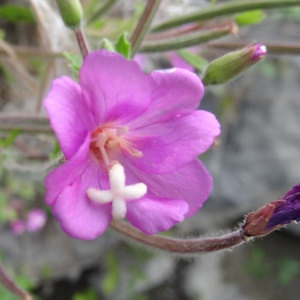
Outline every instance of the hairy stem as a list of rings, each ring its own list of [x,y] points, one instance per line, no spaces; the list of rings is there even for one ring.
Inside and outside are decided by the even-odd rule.
[[[90,17],[87,22],[89,24],[95,21],[109,10],[117,1],[118,0],[107,0],[102,6],[95,10],[95,11]]]
[[[151,23],[161,1],[162,0],[148,0],[148,1],[145,8],[143,13],[139,20],[139,21],[130,39],[131,45],[131,52],[132,58],[138,50],[141,43],[148,30]]]
[[[12,293],[21,299],[26,300],[33,300],[33,297],[28,293],[20,287],[17,284],[13,279],[9,277],[7,273],[5,271],[2,265],[0,263],[0,280],[3,285]]]
[[[149,52],[164,51],[175,50],[192,46],[207,42],[224,36],[230,34],[235,34],[238,30],[236,24],[232,23],[228,26],[224,26],[223,28],[217,29],[208,30],[181,36],[160,41],[155,41],[145,43],[141,48],[139,52]]]
[[[268,50],[268,54],[287,54],[291,55],[292,54],[299,55],[300,53],[300,44],[292,43],[280,43],[268,42],[266,43],[262,41],[261,44],[265,45],[266,46]],[[208,48],[212,48],[228,50],[234,50],[240,48],[242,48],[250,44],[251,44],[251,42],[243,41],[233,41],[229,42],[213,42],[209,43],[206,45]]]
[[[81,28],[79,28],[74,30],[80,50],[83,58],[84,58],[88,55],[89,51],[87,42],[84,34]]]
[[[191,255],[217,251],[227,249],[231,249],[234,247],[244,243],[248,241],[250,238],[243,235],[243,230],[241,229],[229,233],[222,236],[209,238],[182,239],[178,239],[172,238],[156,235],[150,236],[144,234],[137,229],[126,223],[119,221],[113,221],[111,224],[112,228],[141,243],[152,247],[158,249],[163,250],[167,252],[178,254],[189,254]]]
[[[253,10],[258,9],[263,9],[283,7],[294,6],[300,4],[300,0],[247,0],[243,1],[239,0],[238,1],[234,1],[212,5],[206,8],[202,9],[197,12],[178,17],[162,23],[155,27],[154,27],[152,31],[160,31],[168,29],[192,22],[202,21],[216,17],[227,15],[235,13]]]

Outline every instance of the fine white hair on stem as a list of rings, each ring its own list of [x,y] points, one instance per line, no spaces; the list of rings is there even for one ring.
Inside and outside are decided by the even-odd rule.
[[[162,253],[166,255],[181,259],[185,261],[188,261],[194,258],[205,255],[206,256],[213,256],[220,255],[222,256],[227,253],[244,246],[254,240],[250,238],[245,241],[232,247],[225,249],[215,250],[211,252],[204,252],[184,253],[172,252],[165,249],[157,248],[154,246],[148,245],[122,233],[117,230],[114,230],[114,233],[124,240],[130,244],[137,246],[152,253]],[[219,230],[221,231],[208,234],[190,235],[184,235],[175,237],[179,239],[183,242],[197,239],[204,239],[215,238],[225,236],[233,232],[229,230]],[[112,228],[116,229],[113,225]]]
[[[146,235],[141,232],[127,223],[120,221],[113,220],[111,224],[113,228],[134,240],[151,248],[159,249],[167,253],[180,257],[193,257],[200,254],[220,252],[226,250],[231,250],[237,246],[246,243],[252,238],[245,236],[245,233],[242,228],[217,236],[209,237],[199,237],[191,239],[171,238],[157,235],[149,236]]]

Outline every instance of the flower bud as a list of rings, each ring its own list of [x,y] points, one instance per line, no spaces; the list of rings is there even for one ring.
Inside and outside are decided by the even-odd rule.
[[[66,26],[67,26],[73,29],[80,26],[83,15],[83,12],[80,0],[56,0],[61,16]]]
[[[222,84],[227,82],[233,79],[242,74],[242,73],[265,57],[267,50],[265,46],[261,44],[252,44],[240,50],[235,51],[227,54],[211,62],[206,70],[204,75],[202,79],[205,85],[211,85]]]
[[[255,212],[251,213],[247,216],[243,226],[243,234],[248,237],[261,236],[265,235],[290,223],[294,221],[300,221],[300,183],[292,188],[289,192],[275,201],[269,203],[265,205],[259,209]]]

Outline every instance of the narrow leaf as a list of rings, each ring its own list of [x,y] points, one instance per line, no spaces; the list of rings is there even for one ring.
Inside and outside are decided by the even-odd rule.
[[[257,24],[263,21],[265,17],[265,15],[263,11],[261,10],[255,10],[247,12],[237,15],[235,18],[236,23],[240,26],[245,26],[255,24]]]
[[[0,21],[1,19],[8,22],[18,23],[20,22],[27,23],[33,23],[35,22],[35,18],[33,13],[31,9],[30,8],[18,5],[11,4],[7,4],[5,5],[1,5],[0,8]]]

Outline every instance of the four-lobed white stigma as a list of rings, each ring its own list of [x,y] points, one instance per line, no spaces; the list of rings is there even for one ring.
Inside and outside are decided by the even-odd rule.
[[[119,163],[112,166],[109,172],[109,176],[110,190],[101,190],[93,188],[88,188],[87,193],[88,197],[94,202],[103,204],[112,202],[112,215],[114,219],[121,219],[125,217],[127,212],[126,201],[138,199],[142,197],[146,194],[147,190],[147,186],[143,183],[138,183],[131,185],[126,186],[125,183],[126,179],[124,169],[124,167]]]

